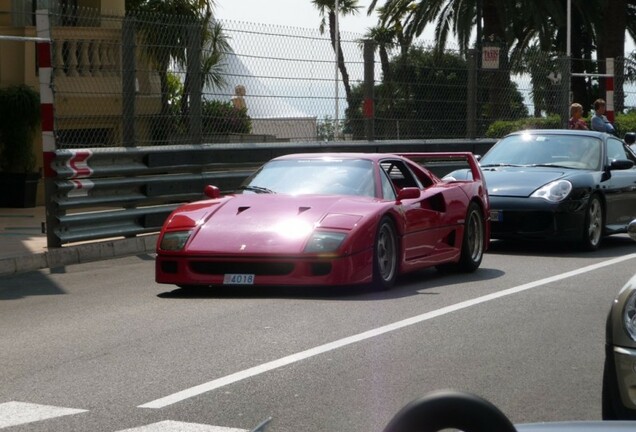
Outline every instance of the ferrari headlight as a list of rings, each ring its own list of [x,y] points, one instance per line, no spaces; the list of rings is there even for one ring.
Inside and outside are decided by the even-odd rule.
[[[328,253],[335,252],[340,246],[346,236],[346,233],[338,232],[315,231],[311,236],[304,250],[307,253]]]
[[[530,197],[537,198],[542,198],[548,201],[553,202],[559,202],[563,200],[568,196],[572,189],[572,185],[569,181],[563,180],[558,180],[545,185],[534,192]]]
[[[623,325],[625,330],[632,340],[636,341],[636,290],[629,295],[629,296],[624,306],[623,311]]]
[[[187,231],[178,231],[166,232],[161,240],[160,247],[161,250],[172,251],[179,251],[183,249],[192,232],[191,229]]]

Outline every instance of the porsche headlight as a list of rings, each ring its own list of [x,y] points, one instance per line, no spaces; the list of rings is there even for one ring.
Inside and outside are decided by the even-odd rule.
[[[338,232],[315,231],[311,236],[304,250],[307,253],[330,253],[334,252],[339,248],[346,236],[346,233]]]
[[[545,185],[534,192],[530,197],[537,198],[542,198],[548,201],[553,202],[559,202],[563,200],[568,196],[572,189],[572,185],[569,181],[563,180],[558,180],[551,183]]]
[[[625,330],[632,340],[636,341],[636,290],[630,294],[625,303],[623,310],[623,325]]]
[[[193,231],[189,230],[187,231],[178,231],[168,232],[164,233],[163,237],[160,244],[160,249],[168,251],[178,251],[182,250],[190,236]]]

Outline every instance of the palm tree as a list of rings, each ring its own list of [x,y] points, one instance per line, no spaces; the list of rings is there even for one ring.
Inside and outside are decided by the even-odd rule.
[[[412,44],[413,40],[412,35],[405,32],[404,25],[405,18],[413,12],[416,3],[415,0],[400,0],[391,4],[390,10],[387,5],[377,8],[378,16],[378,28],[386,28],[389,32],[385,35],[379,35],[384,38],[391,35],[400,47],[401,55],[405,56]],[[367,10],[367,14],[371,15],[375,8],[378,0],[373,0]]]
[[[372,41],[379,51],[381,65],[383,76],[385,81],[390,81],[391,79],[389,52],[396,44],[396,35],[393,29],[379,25],[369,29],[363,39]]]
[[[436,51],[439,56],[444,52],[448,39],[451,34],[457,38],[459,44],[460,52],[465,55],[469,48],[472,30],[477,24],[478,1],[481,1],[481,9],[483,20],[483,34],[488,41],[502,46],[500,58],[500,69],[488,74],[488,86],[493,90],[488,92],[491,119],[503,119],[507,115],[506,92],[502,90],[509,88],[510,75],[505,72],[507,64],[507,50],[508,35],[506,25],[506,17],[511,16],[509,8],[517,2],[509,0],[385,0],[383,13],[403,22],[406,36],[412,40],[421,35],[428,24],[435,23]],[[377,0],[373,0],[369,9],[376,6]]]
[[[140,18],[141,35],[145,44],[145,54],[153,64],[159,75],[161,87],[162,115],[166,115],[170,111],[168,96],[169,92],[168,79],[168,71],[172,63],[183,65],[187,62],[186,54],[189,41],[188,26],[209,22],[214,4],[214,0],[128,0],[129,4],[137,9],[129,12],[137,14]]]
[[[332,47],[338,54],[337,63],[338,61],[338,68],[342,76],[342,80],[345,90],[348,105],[352,106],[352,96],[350,83],[342,49],[340,34],[336,34],[336,25],[335,0],[311,0],[313,4],[319,11],[321,18],[319,30],[323,35],[328,25]],[[338,11],[340,15],[344,16],[356,14],[361,7],[357,4],[359,0],[339,0],[338,5]]]
[[[202,32],[201,36],[201,64],[199,72],[203,78],[200,83],[201,87],[197,91],[202,91],[204,87],[221,88],[225,83],[223,71],[225,55],[231,51],[228,39],[225,34],[222,24],[212,19],[211,14],[208,13],[202,18],[200,26]],[[192,78],[192,72],[187,67],[184,82],[184,91],[181,96],[181,114],[185,116],[189,111],[189,105],[190,85]]]

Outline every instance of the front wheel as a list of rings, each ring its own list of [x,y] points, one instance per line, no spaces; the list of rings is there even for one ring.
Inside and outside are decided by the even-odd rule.
[[[604,213],[602,202],[598,195],[592,195],[587,206],[582,235],[580,243],[582,249],[586,251],[593,251],[598,249],[601,243],[603,233]]]
[[[390,218],[385,216],[381,220],[377,232],[374,245],[373,274],[373,285],[382,289],[388,289],[393,286],[397,277],[398,269],[398,244],[396,232],[394,224]]]
[[[484,218],[480,208],[477,204],[473,202],[469,205],[466,218],[460,259],[458,265],[460,271],[467,272],[475,272],[479,267],[483,258],[485,238],[485,227]]]

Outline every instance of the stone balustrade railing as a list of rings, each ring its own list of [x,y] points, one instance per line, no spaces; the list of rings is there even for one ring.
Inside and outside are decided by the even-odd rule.
[[[85,76],[94,77],[121,76],[121,30],[112,28],[86,27],[54,27],[52,31],[53,47],[53,64],[55,77],[72,77]]]

